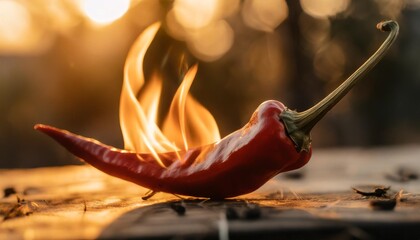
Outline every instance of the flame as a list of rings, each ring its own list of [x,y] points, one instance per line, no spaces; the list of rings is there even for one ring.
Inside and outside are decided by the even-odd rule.
[[[165,167],[159,156],[159,153],[168,152],[181,152],[190,148],[213,143],[220,140],[220,136],[217,124],[210,112],[188,93],[193,82],[198,69],[197,64],[189,69],[174,96],[168,113],[163,123],[162,129],[158,126],[158,120],[159,104],[162,87],[162,81],[158,73],[154,73],[150,81],[145,86],[145,81],[143,69],[143,64],[145,55],[160,26],[160,23],[155,23],[146,29],[139,37],[133,45],[128,55],[124,70],[124,81],[121,94],[120,105],[120,123],[124,139],[125,149],[141,153],[151,153],[161,166]],[[140,89],[143,93],[139,96]]]

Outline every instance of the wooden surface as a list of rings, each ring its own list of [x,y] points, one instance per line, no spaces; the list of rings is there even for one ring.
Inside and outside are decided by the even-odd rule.
[[[254,193],[224,201],[207,201],[203,199],[187,199],[183,200],[171,195],[160,193],[145,202],[140,197],[148,190],[138,186],[103,174],[88,166],[72,166],[23,170],[0,170],[0,188],[18,192],[0,199],[0,215],[3,219],[0,225],[0,239],[131,239],[297,239],[420,239],[420,180],[417,175],[420,171],[420,146],[405,146],[379,149],[351,149],[315,151],[311,162],[296,174],[281,174]],[[403,190],[394,210],[374,210],[370,205],[372,201],[393,199],[399,190]],[[374,186],[391,186],[390,190],[382,197],[367,197],[356,193],[350,188],[355,187],[367,191],[373,190]],[[404,180],[399,177],[400,169],[410,173]]]

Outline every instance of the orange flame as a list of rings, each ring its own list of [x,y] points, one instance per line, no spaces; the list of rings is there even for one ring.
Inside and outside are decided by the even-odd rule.
[[[193,147],[209,144],[220,140],[220,136],[217,124],[210,112],[189,94],[189,90],[194,80],[198,68],[196,64],[188,70],[172,101],[169,112],[163,124],[162,130],[158,125],[157,120],[159,104],[162,86],[162,82],[158,74],[154,74],[147,86],[142,90],[142,94],[138,97],[140,91],[145,83],[143,68],[143,63],[145,55],[154,37],[160,26],[158,22],[149,27],[141,34],[132,47],[127,58],[124,70],[124,81],[121,94],[120,105],[120,123],[124,139],[125,149],[137,152],[146,153],[151,153],[159,164],[164,167],[165,166],[159,157],[158,153],[174,151],[177,152]]]

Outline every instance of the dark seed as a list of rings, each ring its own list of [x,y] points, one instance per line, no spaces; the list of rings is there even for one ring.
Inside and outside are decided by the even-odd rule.
[[[304,172],[302,171],[294,171],[286,173],[285,172],[284,177],[287,179],[291,179],[295,180],[302,179],[304,176]]]
[[[418,174],[411,169],[402,167],[398,170],[398,174],[401,176],[403,176],[410,180],[414,180],[418,179]]]
[[[181,216],[185,215],[186,209],[185,207],[180,204],[176,203],[174,203],[170,205],[173,210],[180,216]]]
[[[12,187],[8,187],[3,190],[4,192],[4,198],[8,197],[9,196],[17,193],[16,190]]]
[[[383,196],[388,192],[386,191],[390,188],[375,188],[374,193],[375,196]]]
[[[377,187],[372,191],[363,191],[361,190],[356,188],[352,188],[355,192],[363,196],[370,197],[368,196],[375,197],[385,197],[385,196],[390,188],[389,186],[387,187]]]
[[[413,180],[415,180],[419,178],[418,173],[413,171],[412,169],[405,167],[401,167],[393,174],[387,174],[386,177],[387,179],[398,182],[407,182]]]

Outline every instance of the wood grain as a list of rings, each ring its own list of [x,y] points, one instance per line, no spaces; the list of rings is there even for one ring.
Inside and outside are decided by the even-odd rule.
[[[420,146],[401,146],[392,148],[370,149],[335,149],[315,151],[311,162],[297,173],[280,175],[253,193],[225,201],[209,201],[205,199],[181,199],[172,195],[160,193],[145,202],[140,198],[148,190],[138,186],[106,175],[89,166],[72,166],[19,170],[0,170],[0,185],[1,189],[12,188],[18,193],[0,199],[0,215],[4,219],[0,224],[0,239],[128,239],[132,238],[149,239],[238,239],[323,239],[327,238],[350,239],[420,239],[420,179],[413,177],[399,182],[400,168],[409,169],[413,176],[420,173]],[[402,200],[397,202],[395,209],[388,211],[373,210],[370,206],[370,202],[376,199],[391,199],[399,190],[403,190]],[[368,191],[376,186],[391,186],[384,197],[367,197],[356,193],[350,188],[357,187]]]

